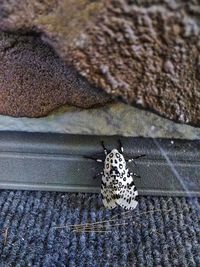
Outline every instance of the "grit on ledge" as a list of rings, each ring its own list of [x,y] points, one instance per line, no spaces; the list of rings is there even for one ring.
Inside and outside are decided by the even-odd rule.
[[[29,5],[24,1],[18,1],[17,6],[15,0],[2,0],[0,8],[0,30],[20,33],[27,32],[36,32],[40,34],[41,40],[48,43],[65,63],[71,63],[79,73],[86,77],[88,83],[102,89],[94,92],[94,96],[90,100],[89,105],[108,102],[108,97],[99,92],[104,90],[113,96],[120,96],[133,105],[138,104],[147,109],[153,110],[164,117],[185,123],[200,126],[200,15],[200,5],[198,1],[171,0],[167,1],[147,0],[136,1],[120,0],[99,0],[95,1],[85,0],[54,0],[50,1],[30,0]],[[89,84],[80,97],[70,97],[72,93],[71,88],[67,87],[70,94],[66,93],[64,84],[68,84],[66,79],[61,83],[62,98],[59,94],[59,87],[53,85],[52,78],[49,83],[47,78],[44,86],[42,82],[43,93],[41,101],[40,95],[35,96],[38,114],[45,113],[60,105],[72,102],[80,105],[84,103],[91,92]],[[18,94],[29,96],[27,82],[26,68],[24,64],[23,87],[26,92],[18,91]],[[33,76],[37,77],[38,69],[33,69]],[[50,96],[46,92],[46,88],[52,88]],[[7,98],[6,93],[0,103],[4,103]],[[13,101],[11,101],[9,111],[11,115]],[[31,115],[35,114],[33,104],[32,106]],[[17,92],[13,88],[9,88],[10,92]],[[27,107],[30,103],[21,102]],[[81,88],[76,85],[75,92]],[[30,96],[36,92],[32,89]],[[40,88],[38,81],[36,88]],[[52,94],[56,90],[57,95]],[[28,83],[32,82],[31,77]],[[13,55],[17,57],[17,52]]]
[[[52,132],[57,133],[80,134],[103,135],[119,135],[135,137],[135,136],[169,138],[192,139],[200,139],[200,129],[190,126],[176,123],[147,111],[142,110],[123,104],[109,104],[104,107],[86,110],[72,107],[63,107],[52,113],[48,116],[43,118],[17,118],[6,116],[0,116],[0,130],[22,131],[33,132]]]

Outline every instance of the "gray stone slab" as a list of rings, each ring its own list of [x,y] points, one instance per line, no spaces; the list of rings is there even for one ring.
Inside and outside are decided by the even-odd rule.
[[[100,108],[90,109],[80,109],[65,106],[52,113],[46,117],[33,119],[31,118],[17,118],[6,116],[0,116],[0,130],[15,131],[40,132],[62,133],[75,134],[102,135],[118,135],[134,137],[139,136],[145,137],[191,139],[189,140],[200,139],[200,129],[187,125],[175,123],[172,121],[163,118],[151,112],[139,109],[123,104],[112,104]]]

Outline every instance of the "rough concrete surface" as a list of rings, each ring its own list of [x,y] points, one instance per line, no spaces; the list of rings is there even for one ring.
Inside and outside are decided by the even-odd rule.
[[[200,9],[200,3],[196,1],[134,1],[116,0],[114,1],[105,1],[106,7],[100,16],[94,26],[89,28],[88,31],[77,40],[76,46],[72,45],[71,50],[69,55],[77,69],[89,80],[105,89],[109,94],[122,96],[125,101],[132,104],[137,104],[141,106],[152,110],[166,117],[180,122],[200,125]]]
[[[7,116],[0,116],[0,130],[2,130],[36,132],[50,132],[59,133],[78,134],[101,135],[118,135],[136,137],[136,136],[168,138],[193,139],[200,139],[200,129],[188,125],[178,124],[147,111],[142,110],[123,104],[110,104],[103,107],[86,110],[67,106],[63,107],[43,118],[15,118]]]
[[[181,122],[196,125],[200,125],[200,35],[200,1],[168,0],[170,1],[152,0],[133,1],[123,0],[101,0],[97,1],[83,0],[78,1],[66,0],[56,0],[48,1],[30,0],[27,5],[26,1],[2,0],[0,10],[0,29],[11,31],[28,31],[39,32],[42,40],[48,42],[65,62],[71,62],[81,74],[85,76],[89,82],[115,96],[121,96],[128,103],[146,108],[168,118]]]
[[[67,103],[79,107],[86,108],[107,103],[110,99],[109,95],[102,90],[93,86],[70,65],[62,62],[62,61],[51,47],[43,42],[38,35],[25,35],[5,33],[0,33],[0,113],[3,114],[15,116],[37,117],[46,115],[55,108]]]

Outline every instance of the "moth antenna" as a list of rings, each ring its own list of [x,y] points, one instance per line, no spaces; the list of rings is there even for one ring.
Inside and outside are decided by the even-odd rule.
[[[123,145],[122,147],[122,143],[120,139],[118,139],[120,152],[122,155],[124,151]]]
[[[103,148],[105,155],[109,154],[108,153],[108,151],[105,146],[104,141],[101,141],[101,144]]]

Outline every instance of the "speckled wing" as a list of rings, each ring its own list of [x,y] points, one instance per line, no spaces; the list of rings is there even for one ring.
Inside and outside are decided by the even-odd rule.
[[[119,205],[126,210],[131,210],[135,209],[138,203],[136,199],[138,195],[138,192],[133,180],[133,178],[130,174],[128,169],[126,169],[125,173],[120,177],[116,178],[118,179],[118,184],[120,188],[120,192],[118,193],[118,197],[115,202]]]
[[[117,206],[115,200],[113,196],[114,196],[113,185],[113,177],[107,177],[109,176],[104,174],[102,177],[101,192],[102,197],[102,201],[105,207],[109,209],[112,209],[116,207]]]

